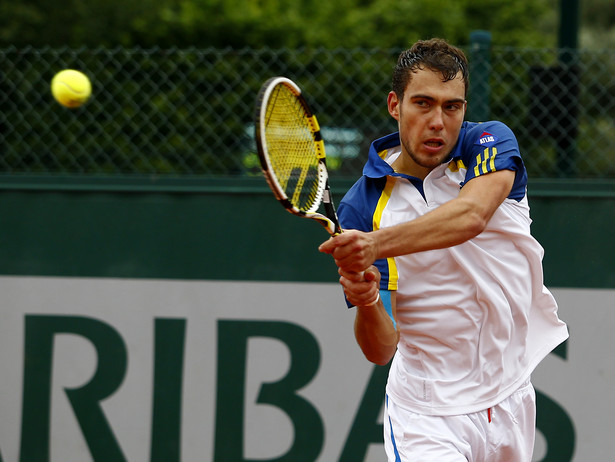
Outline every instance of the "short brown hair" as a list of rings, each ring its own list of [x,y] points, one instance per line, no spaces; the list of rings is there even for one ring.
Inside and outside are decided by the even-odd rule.
[[[426,68],[435,71],[440,72],[444,81],[453,80],[460,72],[465,85],[465,95],[467,95],[469,83],[468,61],[462,50],[449,44],[443,39],[435,38],[428,40],[422,40],[417,42],[409,49],[404,51],[399,55],[398,60],[393,72],[392,85],[392,89],[398,96],[400,100],[403,99],[405,90],[411,78],[411,74],[419,70]]]

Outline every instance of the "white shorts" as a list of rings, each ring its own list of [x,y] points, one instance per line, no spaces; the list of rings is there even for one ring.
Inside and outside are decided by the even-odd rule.
[[[384,437],[386,454],[389,462],[485,462],[531,462],[535,436],[536,402],[534,389],[529,380],[511,396],[492,408],[471,414],[452,416],[427,416],[414,413],[397,406],[387,396],[384,414]]]

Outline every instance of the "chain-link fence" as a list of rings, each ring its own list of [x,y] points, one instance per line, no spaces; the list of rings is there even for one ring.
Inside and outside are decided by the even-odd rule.
[[[391,71],[400,50],[362,49],[98,49],[0,48],[0,177],[29,174],[106,176],[113,175],[200,176],[223,175],[245,176],[259,173],[253,138],[253,106],[260,84],[273,75],[286,75],[300,84],[314,108],[323,130],[332,175],[356,177],[360,173],[370,141],[397,128],[385,109]],[[472,68],[469,119],[501,119],[515,131],[531,177],[615,178],[615,52],[501,48],[477,50],[467,48]],[[73,110],[61,107],[51,97],[50,82],[54,74],[65,67],[83,70],[91,78],[94,92],[88,104]]]

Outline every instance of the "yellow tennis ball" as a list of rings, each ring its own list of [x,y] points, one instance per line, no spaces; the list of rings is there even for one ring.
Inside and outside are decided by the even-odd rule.
[[[67,69],[59,72],[54,76],[51,82],[51,90],[53,95],[57,102],[68,108],[77,108],[87,101],[91,94],[91,85],[90,81],[86,75],[79,71],[71,69]]]

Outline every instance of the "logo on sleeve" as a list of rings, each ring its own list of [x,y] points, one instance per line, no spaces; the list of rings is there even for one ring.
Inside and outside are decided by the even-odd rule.
[[[483,132],[478,140],[475,144],[482,146],[490,146],[494,144],[498,141],[498,138],[494,135],[491,134],[487,132]]]

